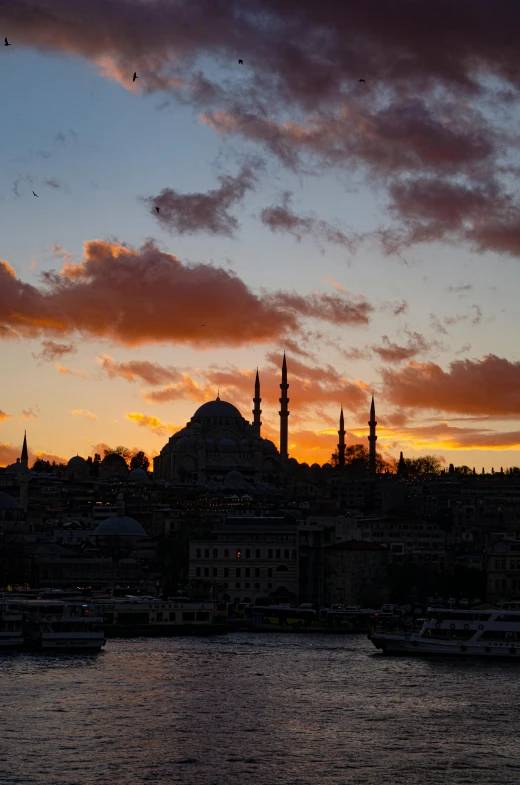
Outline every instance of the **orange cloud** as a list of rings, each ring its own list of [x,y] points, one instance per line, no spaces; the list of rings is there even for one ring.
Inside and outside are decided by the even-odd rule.
[[[76,416],[83,416],[89,419],[93,420],[97,420],[98,416],[90,411],[86,409],[79,408],[77,409],[69,411],[71,415]]]
[[[52,271],[43,274],[44,288],[38,288],[18,280],[9,265],[0,263],[0,323],[29,336],[45,333],[62,335],[77,333],[92,337],[106,337],[123,344],[132,345],[158,341],[174,341],[201,346],[232,345],[272,341],[287,333],[300,333],[303,319],[310,318],[345,326],[367,324],[374,308],[361,297],[321,294],[302,295],[284,291],[253,293],[239,277],[227,270],[203,263],[183,265],[174,255],[163,253],[150,240],[138,252],[116,243],[96,240],[85,244],[84,261],[78,264],[65,264],[60,273]]]
[[[0,466],[4,467],[16,462],[21,455],[22,445],[17,446],[7,443],[0,443]],[[38,459],[49,461],[51,464],[54,460],[57,463],[67,463],[67,459],[55,454],[44,451],[33,451],[29,448],[29,463],[31,466],[33,462]]]
[[[56,363],[56,369],[60,374],[77,376],[82,378],[86,378],[86,374],[80,370],[76,371],[70,369],[61,365],[60,363]]]
[[[72,344],[61,344],[51,340],[42,341],[42,350],[39,354],[33,353],[34,359],[41,360],[48,362],[61,359],[64,356],[68,354],[75,353],[78,349]]]
[[[435,363],[410,362],[406,367],[395,370],[383,367],[382,372],[385,396],[391,403],[412,409],[428,409],[465,414],[479,414],[491,416],[517,416],[520,412],[520,362],[511,362],[506,359],[490,354],[479,360],[457,360],[450,363],[449,370],[445,371]]]
[[[13,417],[13,415],[8,414],[1,410],[0,411],[0,422]]]
[[[155,416],[151,415],[146,415],[139,412],[130,412],[125,415],[127,419],[137,423],[140,427],[144,427],[156,434],[160,436],[168,436],[177,431],[180,430],[180,426],[176,426],[170,423],[163,422]]]

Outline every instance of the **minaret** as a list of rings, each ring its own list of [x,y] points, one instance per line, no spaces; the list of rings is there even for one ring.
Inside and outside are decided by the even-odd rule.
[[[344,418],[342,406],[341,405],[340,415],[338,435],[339,436],[338,451],[338,466],[345,466],[345,437]]]
[[[29,480],[28,471],[28,453],[26,435],[24,431],[24,437],[21,458],[21,466],[19,478],[20,490],[19,503],[22,510],[27,514],[28,508],[28,484]]]
[[[280,384],[281,394],[279,401],[281,405],[281,408],[279,412],[280,420],[280,455],[283,460],[288,460],[288,418],[290,413],[288,409],[289,398],[287,396],[287,391],[289,387],[287,380],[287,367],[285,353],[284,351],[282,370],[282,383]]]
[[[258,437],[260,437],[260,431],[262,424],[260,417],[262,412],[260,406],[262,398],[260,396],[260,383],[258,369],[257,367],[255,386],[255,394],[253,399],[254,407],[252,411],[254,417],[253,422],[257,432]]]
[[[372,399],[370,411],[370,419],[368,423],[370,429],[370,433],[368,437],[369,445],[369,474],[373,476],[376,472],[376,440],[377,442],[376,429],[377,422],[375,419],[375,411],[374,398],[372,395]]]

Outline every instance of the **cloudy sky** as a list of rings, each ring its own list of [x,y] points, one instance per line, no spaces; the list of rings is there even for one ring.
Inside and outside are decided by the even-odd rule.
[[[380,450],[390,455],[436,453],[449,462],[478,468],[520,465],[520,367],[517,344],[520,239],[519,6],[506,0],[438,0],[434,5],[403,0],[365,0],[361,4],[303,0],[0,0],[0,36],[12,44],[0,50],[1,131],[0,136],[0,466],[18,456],[25,427],[32,453],[66,457],[120,444],[156,453],[202,402],[221,394],[251,419],[254,372],[260,367],[264,435],[278,442],[279,367],[285,348],[290,376],[290,453],[299,460],[325,462],[334,448],[339,408],[343,404],[349,443],[366,437],[370,394],[375,393]]]

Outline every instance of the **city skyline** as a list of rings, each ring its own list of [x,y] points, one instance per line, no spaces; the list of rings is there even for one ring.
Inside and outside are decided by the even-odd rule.
[[[305,25],[316,32],[297,67],[287,44],[303,19],[292,2],[289,11],[269,9],[269,31],[257,32],[251,19],[234,17],[229,3],[220,24],[204,4],[177,3],[175,20],[155,3],[141,16],[138,4],[78,3],[73,23],[58,0],[44,25],[31,2],[23,22],[9,6],[0,8],[0,25],[11,45],[0,52],[5,124],[0,157],[4,174],[0,191],[0,347],[5,379],[0,400],[0,466],[20,456],[24,428],[32,451],[62,460],[122,444],[154,456],[202,403],[221,395],[251,421],[256,370],[262,383],[262,432],[278,445],[279,367],[285,349],[290,380],[289,456],[323,464],[337,448],[339,413],[343,406],[347,444],[367,442],[370,399],[376,395],[378,449],[385,455],[413,457],[433,452],[449,463],[487,469],[520,465],[519,393],[520,365],[516,348],[518,251],[514,188],[519,143],[508,130],[517,117],[514,54],[500,36],[500,10],[488,16],[486,48],[472,24],[451,63],[439,45],[430,59],[421,51],[421,12],[406,19],[410,34],[404,41],[395,22],[383,14],[367,34],[365,11],[358,9],[347,20],[352,34],[364,32],[353,64],[332,36],[318,43],[318,31],[346,23],[342,11],[305,5]],[[112,31],[104,38],[84,31],[92,16],[97,28]],[[454,21],[447,8],[438,41]],[[409,63],[399,71],[393,61],[400,56]]]

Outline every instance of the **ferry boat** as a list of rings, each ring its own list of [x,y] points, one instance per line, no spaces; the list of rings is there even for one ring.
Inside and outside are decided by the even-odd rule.
[[[14,603],[0,601],[0,651],[15,648],[20,648],[23,644],[22,617],[22,613]]]
[[[21,600],[16,605],[22,615],[22,629],[25,648],[49,651],[67,650],[100,651],[105,643],[102,615],[95,612],[89,605],[79,602],[71,603],[55,600]]]
[[[520,660],[520,612],[484,606],[471,609],[449,609],[429,608],[419,628],[410,630],[379,628],[372,628],[368,637],[377,649],[381,650],[384,654],[425,655],[496,657]]]
[[[115,598],[94,600],[93,607],[97,613],[102,616],[105,635],[111,637],[198,635],[224,634],[226,631],[223,624],[216,621],[214,603],[192,601],[188,598],[171,598],[164,600],[152,597],[128,596]]]

